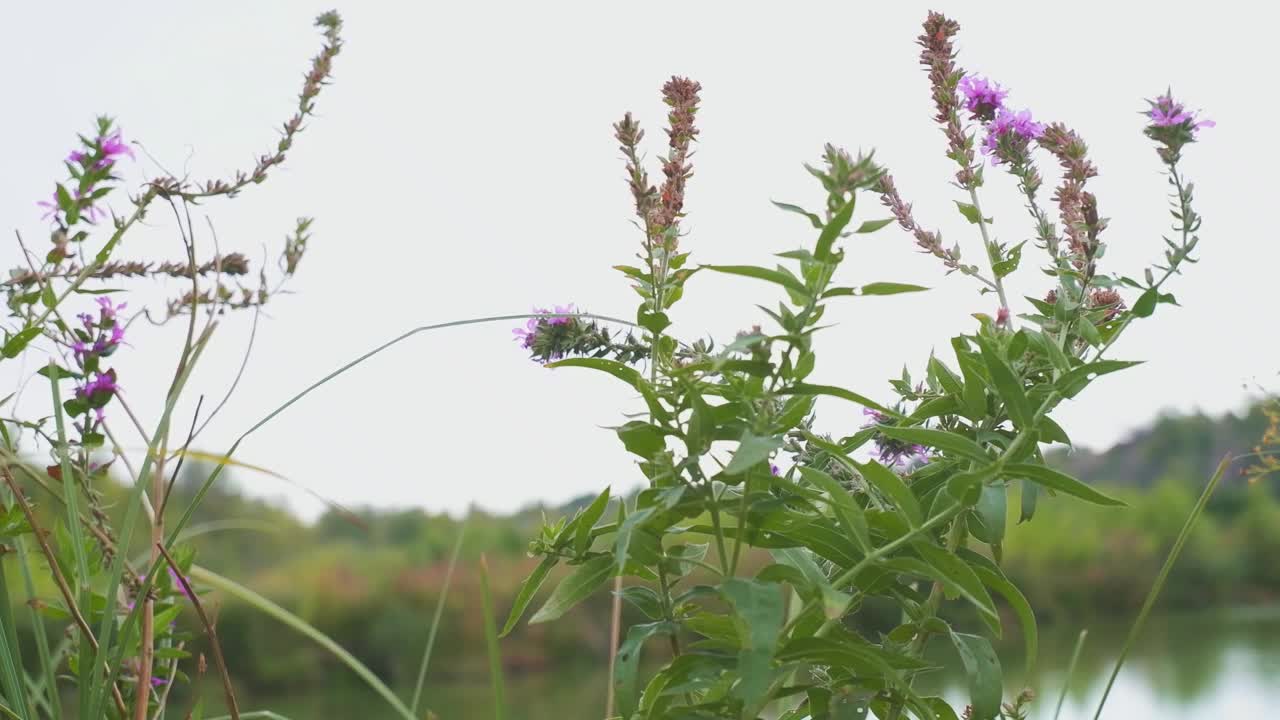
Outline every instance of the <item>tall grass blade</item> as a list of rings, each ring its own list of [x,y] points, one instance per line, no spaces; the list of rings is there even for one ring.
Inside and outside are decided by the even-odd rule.
[[[1129,633],[1118,657],[1094,716],[1094,720],[1099,720],[1109,694],[1133,644],[1140,633],[1167,579],[1169,574],[1192,530],[1231,462],[1231,456],[1222,460],[1184,524],[1161,569],[1153,586],[1147,595],[1139,614]]]
[[[449,591],[451,581],[462,546],[469,517],[463,520],[459,527],[458,534],[451,555],[429,631],[410,706],[411,711],[416,715],[419,709],[422,692],[437,633]]]
[[[57,688],[56,677],[56,664],[50,649],[43,619],[35,607],[28,605],[29,623],[33,633],[45,689],[48,695],[48,702],[52,718],[63,718],[60,695]],[[24,588],[29,599],[37,597],[34,580],[30,565],[30,560],[26,550],[24,538],[20,536],[15,539],[15,547],[18,555],[23,577]]]
[[[366,666],[326,635],[305,621],[250,589],[200,566],[192,566],[189,574],[192,578],[235,597],[304,635],[339,659],[381,697],[385,700],[398,716],[407,720],[416,720],[415,716],[389,688]],[[253,714],[242,714],[242,718],[253,717]],[[256,717],[272,717],[267,714]]]
[[[1062,688],[1054,714],[1053,720],[1058,720],[1063,706],[1065,702],[1078,660],[1082,651],[1083,646],[1088,634],[1088,630],[1086,629],[1080,632],[1076,641],[1072,655],[1064,677]]]
[[[149,450],[144,458],[134,485],[126,499],[122,532],[116,547],[123,549],[131,547],[146,488],[149,484],[156,450],[167,435],[172,415],[178,399],[192,371],[206,347],[216,325],[211,325],[195,342],[183,371],[174,381],[167,396],[165,406],[148,446]],[[117,648],[112,639],[117,626],[116,619],[117,592],[125,571],[126,552],[117,552],[110,567],[104,594],[106,602],[98,636],[99,647],[90,664],[82,658],[80,667],[82,675],[90,672],[89,678],[96,676],[98,669],[103,667],[107,657],[114,650],[121,654],[127,644],[126,625],[121,630],[122,639]],[[109,667],[115,668],[107,682],[81,684],[81,696],[90,695],[90,712],[86,713],[82,704],[81,720],[98,720],[104,716],[102,708],[108,688],[114,687],[114,679],[119,673],[120,664],[118,660]],[[66,490],[70,524],[78,530],[78,511],[74,512],[75,486],[69,486]],[[130,619],[135,618],[144,604],[139,603],[130,614]],[[152,574],[158,570],[160,563],[158,557],[152,568]],[[69,478],[70,474],[64,467],[63,478]],[[54,413],[60,424],[62,413]],[[90,689],[89,693],[83,692],[86,687]]]
[[[10,598],[10,593],[4,568],[0,565],[0,681],[2,681],[5,698],[18,707],[16,716],[24,719],[33,716],[22,671],[23,665]]]
[[[502,665],[498,642],[497,631],[489,586],[489,574],[486,558],[481,555],[480,570],[482,605],[487,651],[491,678],[495,720],[505,720],[506,716],[505,695]]]
[[[79,522],[78,495],[72,470],[59,385],[59,370],[57,364],[51,361],[48,368],[54,412],[56,435],[58,442],[57,454],[63,483],[64,501],[67,513],[67,530],[72,543],[76,570],[72,585],[72,592],[76,597],[76,603],[87,606],[87,596],[81,593],[83,583],[89,578],[88,563],[85,553],[83,536]],[[99,667],[99,659],[95,657],[87,638],[82,638],[79,657],[80,713],[82,720],[90,720],[93,714],[91,710],[98,700],[98,688],[94,681]],[[83,688],[92,688],[92,692],[83,692]]]

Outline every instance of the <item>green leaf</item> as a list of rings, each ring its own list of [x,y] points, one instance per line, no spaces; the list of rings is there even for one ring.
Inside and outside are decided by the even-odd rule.
[[[1063,428],[1051,418],[1044,416],[1038,421],[1039,435],[1040,442],[1049,443],[1055,442],[1069,445],[1073,444]]]
[[[875,232],[894,222],[895,218],[884,218],[886,219],[872,220],[863,222],[854,232],[859,234]]]
[[[865,516],[863,509],[845,487],[828,474],[814,468],[801,465],[797,467],[802,477],[826,493],[831,507],[838,521],[856,542],[864,553],[870,553],[873,549]]]
[[[721,593],[734,609],[735,616],[740,624],[739,633],[742,640],[738,664],[740,682],[735,688],[735,693],[745,703],[744,717],[755,717],[761,703],[766,699],[773,676],[772,663],[779,635],[785,621],[785,596],[781,585],[737,578],[730,578],[721,584]]]
[[[974,535],[980,540],[990,545],[999,545],[1003,540],[1006,529],[1007,503],[1007,489],[1003,484],[983,485],[975,510],[978,514],[974,517],[980,521],[977,525],[970,524],[970,528],[974,530]]]
[[[1035,512],[1039,490],[1039,485],[1024,478],[1021,482],[1021,493],[1019,523],[1025,522],[1032,519]]]
[[[991,459],[982,447],[967,437],[946,431],[925,428],[907,427],[898,427],[887,425],[877,425],[876,428],[883,434],[891,438],[931,447],[974,460],[985,462]]]
[[[815,590],[820,597],[823,605],[824,616],[830,619],[837,619],[847,611],[851,598],[849,594],[836,590],[821,569],[813,559],[809,550],[802,548],[781,548],[770,550],[770,553],[777,561],[798,571],[803,582]]]
[[[1109,496],[1066,474],[1043,465],[1018,463],[1005,466],[1005,471],[1009,475],[1026,479],[1047,487],[1098,505],[1109,506],[1126,506],[1124,502]]]
[[[56,372],[58,379],[71,378],[80,380],[83,376],[77,372],[71,371],[55,363],[50,363],[56,366]],[[41,367],[37,372],[38,375],[52,379],[53,370],[51,370],[49,364]]]
[[[931,357],[928,366],[929,371],[936,378],[939,385],[948,393],[957,397],[963,395],[963,384],[961,379],[948,367],[940,360],[935,357]]]
[[[903,293],[927,291],[928,287],[911,284],[890,282],[874,282],[858,287],[837,287],[824,292],[822,296],[824,299],[843,296],[859,296],[890,295]]]
[[[603,515],[610,500],[610,488],[606,487],[583,512],[578,521],[575,532],[575,552],[580,555],[584,554],[590,547],[592,538],[592,529],[595,524]],[[506,632],[504,628],[504,636]]]
[[[829,222],[823,227],[815,247],[814,254],[816,260],[821,261],[827,260],[835,241],[850,221],[855,207],[855,197],[850,198],[833,216]]]
[[[944,579],[944,585],[950,585],[952,590],[973,604],[981,613],[990,626],[994,620],[993,630],[999,631],[999,617],[993,601],[975,572],[969,566],[955,555],[940,547],[929,542],[917,542],[913,547],[925,562],[934,569]]]
[[[642,306],[637,313],[637,324],[655,334],[661,333],[665,328],[669,327],[671,323],[667,315],[662,312],[648,312]]]
[[[558,561],[558,556],[551,555],[545,557],[521,585],[500,636],[504,637],[514,630],[527,607],[544,582],[550,571],[554,568]]]
[[[672,634],[675,630],[673,624],[663,621],[632,626],[628,631],[626,639],[618,648],[616,656],[613,680],[618,707],[623,717],[630,717],[637,710],[639,698],[637,678],[642,647],[647,640],[656,634]]]
[[[951,638],[960,656],[968,676],[973,720],[993,720],[1000,711],[1000,705],[1002,697],[1002,679],[1000,663],[988,640],[984,637],[952,632]]]
[[[690,455],[696,455],[706,452],[714,438],[716,426],[713,414],[701,396],[695,393],[690,395],[691,414],[689,418],[685,440]]]
[[[52,285],[46,284],[41,292],[41,303],[47,308],[51,309],[57,306],[57,297],[53,290]]]
[[[971,224],[978,224],[984,221],[977,207],[971,204],[955,201],[960,212]],[[989,224],[994,221],[988,217],[985,221]]]
[[[1057,390],[1065,398],[1072,398],[1085,388],[1090,382],[1100,376],[1138,365],[1141,361],[1100,360],[1079,366],[1061,376],[1056,383]]]
[[[665,420],[670,418],[670,413],[659,403],[656,395],[642,374],[634,368],[617,361],[604,358],[569,358],[546,364],[547,368],[572,367],[581,367],[598,370],[612,375],[622,380],[640,392],[644,398],[651,413],[656,420]]]
[[[862,464],[854,463],[866,481],[892,500],[898,511],[902,513],[912,528],[919,527],[923,520],[921,508],[916,498],[901,477],[875,460],[871,460]]]
[[[1135,303],[1131,311],[1132,315],[1136,317],[1143,318],[1152,315],[1159,299],[1159,294],[1155,288],[1149,288],[1143,293]]]
[[[878,647],[858,641],[851,637],[838,639],[821,637],[800,637],[786,642],[778,653],[778,659],[784,662],[801,662],[838,667],[851,670],[856,674],[872,676],[883,674],[886,669],[892,670],[895,666],[905,669],[922,669],[928,666],[924,662],[904,655],[891,654]]]
[[[546,602],[534,615],[530,620],[530,624],[537,624],[554,620],[564,615],[567,611],[599,589],[614,573],[614,558],[607,553],[592,558],[578,567],[558,585]]]
[[[41,334],[41,329],[38,327],[29,327],[22,330],[8,339],[0,353],[6,358],[12,358],[16,357],[26,348],[29,343]]]
[[[661,619],[663,615],[661,599],[653,589],[642,585],[636,585],[623,588],[618,595],[638,609],[647,617],[654,620]]]
[[[787,273],[777,270],[771,270],[763,267],[742,265],[716,265],[714,266],[702,266],[707,269],[722,273],[747,277],[768,281],[782,286],[787,289],[808,298],[808,289],[799,280]]]
[[[798,383],[785,390],[780,394],[797,395],[826,395],[841,398],[878,411],[895,418],[900,419],[906,418],[901,413],[878,403],[863,395],[835,386],[817,385]]]
[[[993,264],[993,273],[996,278],[1003,278],[1016,271],[1020,263],[1022,246],[1027,242],[1025,241],[1019,243],[1008,251],[1004,259]]]
[[[803,216],[807,218],[815,229],[821,229],[823,225],[822,219],[817,215],[808,211],[801,207],[796,205],[775,201],[771,201],[773,205],[785,211],[795,213]]]
[[[996,568],[987,564],[990,560],[974,554],[975,558],[980,558],[984,562],[969,562],[982,582],[1003,597],[1019,619],[1024,642],[1025,663],[1024,676],[1030,677],[1038,654],[1038,626],[1033,610],[1022,592]]]
[[[782,447],[783,443],[782,438],[775,436],[756,436],[748,430],[743,432],[738,448],[723,472],[726,476],[734,476],[742,473],[759,463],[765,461],[778,449]]]
[[[994,384],[1014,425],[1019,429],[1030,427],[1034,413],[1025,394],[1022,382],[1005,361],[986,340],[979,338],[978,342],[984,362],[990,373]]]
[[[663,433],[656,427],[647,422],[637,420],[629,422],[617,428],[616,431],[627,450],[647,460],[651,459],[665,449],[665,439]]]

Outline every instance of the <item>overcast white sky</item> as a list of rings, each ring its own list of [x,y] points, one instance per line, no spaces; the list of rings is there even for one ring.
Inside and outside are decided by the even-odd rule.
[[[610,124],[632,109],[648,130],[650,158],[661,150],[663,111],[657,89],[674,73],[690,75],[705,86],[685,245],[699,262],[756,263],[812,239],[805,222],[771,208],[770,198],[819,206],[821,191],[800,165],[817,160],[824,142],[876,150],[923,221],[981,261],[979,239],[958,214],[914,41],[928,6],[918,3],[598,3],[358,3],[343,6],[347,43],[315,120],[270,183],[205,207],[224,249],[274,256],[297,215],[316,215],[312,245],[292,290],[269,307],[242,388],[199,443],[202,450],[222,451],[239,432],[296,391],[360,353],[414,326],[570,301],[598,313],[631,316],[636,296],[609,266],[630,261],[639,243]],[[1080,446],[1104,448],[1168,409],[1217,413],[1242,407],[1251,382],[1273,383],[1279,365],[1274,285],[1280,254],[1271,214],[1277,194],[1276,92],[1245,80],[1274,66],[1276,10],[1266,3],[950,3],[935,3],[962,23],[960,64],[1012,88],[1010,102],[1078,129],[1102,172],[1093,184],[1110,223],[1105,270],[1135,274],[1157,255],[1168,219],[1164,182],[1137,112],[1166,85],[1219,123],[1186,156],[1204,217],[1202,262],[1171,286],[1183,305],[1136,325],[1113,354],[1148,364],[1102,380],[1058,415]],[[422,334],[317,392],[244,443],[239,458],[266,466],[345,504],[508,510],[541,498],[555,503],[604,485],[630,489],[641,478],[607,426],[635,404],[620,382],[582,370],[548,371],[526,359],[503,324]],[[61,159],[97,113],[110,113],[164,165],[202,177],[224,175],[272,145],[319,41],[309,22],[324,6],[311,3],[27,3],[12,7],[0,32],[6,171],[0,175],[0,218],[42,249],[48,232],[35,205],[62,176]],[[969,313],[994,310],[965,277],[944,277],[938,262],[914,252],[910,238],[893,227],[851,243],[842,281],[907,280],[936,288],[920,295],[852,300],[831,309],[816,378],[889,400],[888,378],[974,324]],[[722,338],[763,319],[754,302],[776,303],[768,285],[700,274],[676,312],[674,332]],[[138,327],[114,362],[134,406],[154,422],[181,330]],[[239,365],[251,317],[228,317],[192,388],[218,398]],[[1032,233],[1008,176],[991,172],[984,199],[1001,240],[1022,240]],[[128,236],[121,258],[181,257],[171,219],[156,211],[147,230]],[[312,515],[320,506],[274,479],[237,472],[239,483]],[[845,434],[860,422],[857,407],[821,404],[821,427]],[[1044,294],[1043,276],[1026,270],[1012,280],[1013,296]],[[33,382],[22,399],[27,413],[47,407],[46,388]],[[13,388],[36,367],[4,363],[0,381]],[[142,159],[125,168],[131,186],[157,170]],[[5,268],[21,264],[15,242],[0,245]],[[150,298],[176,294],[142,281]],[[860,218],[886,216],[865,201]]]

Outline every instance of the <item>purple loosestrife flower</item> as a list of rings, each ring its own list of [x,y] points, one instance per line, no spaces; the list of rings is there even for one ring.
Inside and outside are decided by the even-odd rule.
[[[975,76],[965,76],[960,81],[958,86],[960,91],[964,94],[966,99],[965,106],[973,118],[986,122],[992,120],[998,111],[1004,109],[1004,101],[1007,96],[1008,92],[997,84],[986,79]]]
[[[1043,124],[1033,121],[1029,109],[1015,112],[1002,108],[996,114],[994,119],[988,126],[988,133],[983,143],[984,154],[994,157],[994,163],[1017,162],[1027,159],[1031,141],[1038,139],[1044,134],[1046,128]]]
[[[579,312],[573,308],[573,303],[565,306],[555,306],[554,312],[560,316],[555,317],[545,318],[546,322],[551,325],[567,325],[574,321],[572,315]],[[543,309],[535,311],[549,315],[551,311]]]
[[[529,318],[523,327],[514,328],[512,331],[516,341],[521,343],[521,346],[525,349],[530,349],[535,341],[539,319],[537,318]]]
[[[100,372],[96,373],[94,378],[88,381],[82,386],[76,389],[76,396],[83,398],[93,398],[97,393],[113,394],[119,389],[116,383],[114,371],[109,370],[105,373]]]
[[[1187,111],[1184,105],[1172,97],[1171,90],[1148,102],[1150,109],[1144,112],[1150,122],[1143,132],[1162,146],[1156,150],[1164,162],[1171,165],[1179,160],[1182,147],[1197,140],[1198,131],[1203,128],[1209,128],[1217,126],[1213,120],[1197,120],[1197,112]]]
[[[103,326],[110,321],[114,321],[116,316],[119,312],[127,307],[127,303],[114,304],[108,296],[99,296],[96,301],[100,309],[100,316]]]
[[[1183,104],[1173,99],[1169,92],[1150,102],[1152,106],[1148,113],[1152,125],[1156,127],[1166,127],[1189,124],[1188,128],[1193,133],[1203,127],[1215,127],[1217,122],[1210,120],[1196,120],[1196,112],[1187,112]]]
[[[105,158],[99,164],[105,163],[109,164],[113,163],[118,156],[126,155],[132,159],[136,157],[133,150],[122,139],[120,130],[116,130],[115,132],[107,136],[99,138],[99,145]]]
[[[904,469],[929,463],[928,449],[921,445],[890,438],[878,432],[873,440],[876,447],[876,458],[883,464],[891,468]],[[864,408],[863,415],[872,419],[862,428],[868,428],[875,425],[892,423],[892,419],[887,414],[871,408]]]

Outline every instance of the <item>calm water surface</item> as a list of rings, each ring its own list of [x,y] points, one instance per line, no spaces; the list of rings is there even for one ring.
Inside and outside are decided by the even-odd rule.
[[[1231,718],[1280,718],[1280,607],[1263,610],[1244,610],[1163,617],[1152,620],[1113,688],[1103,719],[1224,720]],[[512,720],[598,720],[602,714],[606,677],[602,667],[583,666],[545,674],[507,678],[507,696]],[[1031,719],[1050,720],[1063,684],[1076,633],[1064,629],[1042,632],[1039,666],[1028,679],[1022,677],[1018,637],[1009,637],[1002,645],[1002,661],[1012,675],[1005,696],[1012,695],[1025,682],[1039,694]],[[1067,694],[1061,720],[1091,720],[1127,629],[1124,625],[1093,625]],[[349,685],[304,697],[258,698],[250,706],[272,709],[294,720],[345,718],[377,720],[394,716],[383,711],[373,694]],[[443,720],[487,720],[493,716],[487,677],[446,681],[442,678],[425,691],[426,704]],[[922,689],[943,695],[959,706],[967,694],[957,658],[941,651],[936,658],[948,670],[920,683]],[[445,671],[444,663],[433,662],[433,670]]]

